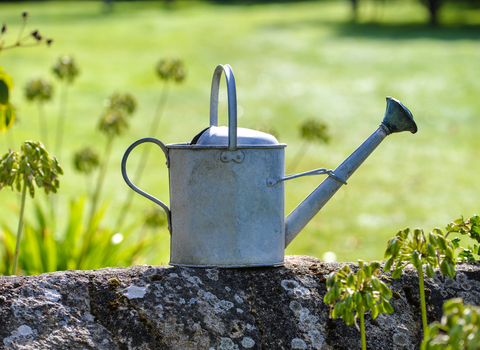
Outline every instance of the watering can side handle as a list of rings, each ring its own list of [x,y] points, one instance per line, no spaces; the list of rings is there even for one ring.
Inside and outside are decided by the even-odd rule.
[[[271,187],[275,185],[280,182],[289,180],[305,176],[321,175],[325,175],[325,174],[334,179],[347,186],[347,182],[341,178],[335,175],[333,170],[329,170],[325,168],[320,168],[318,169],[317,169],[302,173],[289,175],[285,175],[284,177],[276,179],[269,177],[267,179],[267,187]]]
[[[233,71],[230,65],[226,64],[227,65],[218,65],[215,70],[213,75],[210,99],[210,126],[218,126],[218,104],[219,86],[222,73],[224,71],[227,85],[228,105],[228,114],[229,134],[228,151],[237,151],[237,105],[235,81]]]
[[[122,159],[121,167],[122,173],[124,180],[131,189],[162,207],[166,213],[167,217],[168,227],[170,234],[172,233],[171,217],[171,213],[167,205],[160,200],[142,190],[133,184],[128,177],[126,169],[126,165],[128,157],[133,149],[139,145],[143,143],[150,142],[155,144],[159,146],[165,154],[167,167],[169,167],[169,160],[168,151],[166,147],[160,140],[153,138],[143,138],[138,140],[128,147]]]

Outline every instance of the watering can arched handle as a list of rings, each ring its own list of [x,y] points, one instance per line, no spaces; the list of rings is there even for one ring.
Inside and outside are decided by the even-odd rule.
[[[225,74],[227,84],[228,106],[229,139],[227,151],[237,151],[237,105],[235,81],[233,71],[230,65],[226,64],[227,65],[218,65],[215,70],[213,75],[210,100],[210,126],[218,126],[218,100],[220,79],[223,71]]]
[[[121,168],[123,177],[128,186],[136,192],[157,204],[163,208],[166,213],[169,232],[172,233],[171,218],[171,213],[167,205],[160,200],[144,191],[139,188],[132,183],[128,177],[126,169],[126,165],[128,157],[133,149],[139,145],[143,143],[149,142],[153,143],[157,145],[161,148],[165,155],[167,168],[169,167],[169,160],[168,151],[166,147],[160,140],[154,138],[147,137],[138,140],[128,147],[122,159]]]

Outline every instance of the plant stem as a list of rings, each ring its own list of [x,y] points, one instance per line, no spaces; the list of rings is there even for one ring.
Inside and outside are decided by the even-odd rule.
[[[107,142],[107,143],[100,167],[98,177],[94,194],[93,194],[90,212],[88,218],[85,232],[85,236],[83,241],[79,259],[77,263],[77,268],[81,269],[85,258],[90,247],[91,242],[95,232],[93,225],[94,218],[97,208],[98,203],[103,185],[103,183],[108,165],[114,137],[110,137]]]
[[[287,173],[293,173],[305,154],[309,146],[310,145],[308,141],[304,140],[301,146],[295,155],[292,162],[288,167],[287,169]]]
[[[61,153],[63,141],[64,127],[65,124],[68,94],[68,82],[64,82],[66,83],[61,84],[61,96],[59,104],[59,113],[58,115],[57,126],[55,144],[55,153],[58,159],[61,159]]]
[[[155,137],[159,124],[161,118],[163,114],[168,97],[169,89],[169,84],[165,82],[156,108],[152,122],[150,128],[150,133],[151,137]],[[133,198],[134,191],[128,191],[127,197],[118,217],[117,223],[115,227],[115,231],[120,231],[122,227],[127,214],[132,202]],[[143,147],[143,148],[139,164],[134,174],[133,181],[137,186],[140,181],[148,159],[150,148],[148,147]]]
[[[93,218],[96,211],[101,191],[103,187],[103,184],[108,166],[111,151],[113,142],[113,137],[110,137],[107,142],[107,143],[100,167],[97,181],[95,191],[93,195],[91,208],[88,222],[88,226],[90,226]]]
[[[43,104],[42,102],[38,102],[39,125],[39,126],[41,137],[43,141],[44,146],[48,149],[48,129],[44,115]]]
[[[21,201],[21,207],[20,211],[19,222],[17,231],[17,235],[15,251],[14,256],[12,272],[12,275],[16,275],[17,271],[20,246],[23,223],[24,212],[26,197],[27,182],[24,179],[23,185]]]
[[[427,333],[427,329],[428,325],[427,323],[426,306],[425,298],[423,270],[421,266],[420,268],[417,268],[419,279],[420,298],[421,300],[422,321],[423,328],[424,340]]]
[[[362,350],[367,350],[366,343],[365,327],[364,316],[364,312],[363,307],[360,311],[359,309],[360,326],[361,338],[362,346]]]

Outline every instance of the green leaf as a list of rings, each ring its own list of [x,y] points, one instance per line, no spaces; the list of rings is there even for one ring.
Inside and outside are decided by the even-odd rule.
[[[7,105],[9,102],[9,89],[5,81],[1,78],[0,79],[0,105]]]
[[[383,301],[379,301],[381,302],[377,302],[376,305],[376,306],[378,310],[379,314],[385,313],[385,311],[383,305]]]
[[[438,246],[437,245],[437,240],[435,236],[432,232],[430,232],[428,237],[429,241],[430,244],[434,247]]]
[[[383,300],[383,307],[385,311],[385,312],[390,314],[394,312],[394,310],[392,306],[391,305],[388,300]]]
[[[455,276],[455,270],[454,263],[452,262],[448,263],[447,264],[447,269],[448,273],[447,275],[451,278],[453,279]]]
[[[326,293],[324,297],[324,302],[329,305],[333,303],[332,298],[332,292],[330,291]]]
[[[343,318],[347,325],[350,326],[354,324],[354,314],[351,312],[346,312]]]
[[[396,279],[400,277],[402,273],[402,269],[400,268],[395,269],[392,273],[392,278]]]
[[[363,270],[366,276],[366,277],[370,277],[372,274],[373,270],[371,265],[365,264],[364,268]]]
[[[427,264],[426,267],[426,273],[429,278],[433,278],[434,276],[434,270],[432,266],[433,265]]]
[[[385,272],[389,272],[394,261],[394,257],[393,256],[389,258],[385,263],[384,270]]]
[[[337,302],[334,307],[332,314],[332,318],[336,318],[344,316],[343,315],[343,309],[344,307],[342,302]]]
[[[2,106],[0,104],[0,133],[2,133],[9,129],[9,128],[13,126],[15,119],[15,111],[11,103],[6,104],[8,105]]]
[[[427,246],[427,251],[430,256],[435,256],[436,254],[435,250],[432,244],[430,243],[428,243]]]
[[[353,295],[353,300],[355,304],[355,306],[358,310],[358,307],[362,305],[363,301],[363,300],[362,296],[360,292],[355,292]]]
[[[380,292],[383,298],[386,299],[390,299],[392,296],[392,292],[388,286],[383,282],[380,281],[379,286],[380,284]]]
[[[459,243],[461,239],[459,237],[455,237],[451,242],[455,249],[459,248]]]
[[[372,275],[371,282],[373,286],[376,290],[380,290],[380,282],[377,277],[373,276]]]
[[[365,309],[368,310],[373,306],[373,296],[369,293],[367,292],[365,295],[364,301]]]
[[[447,246],[445,251],[445,255],[450,259],[453,259],[454,257],[454,253],[453,249],[449,246]]]
[[[345,302],[345,308],[348,310],[352,310],[353,306],[353,302],[352,297],[351,295],[347,295],[349,296],[345,297],[344,304]]]
[[[443,260],[440,265],[441,272],[445,275],[447,275],[448,277],[449,273],[448,264],[446,260]]]
[[[371,309],[371,315],[372,319],[376,319],[379,313],[379,311],[377,305],[373,305]]]
[[[346,284],[349,288],[353,288],[355,284],[355,279],[353,274],[351,272],[347,277]]]
[[[327,288],[330,288],[333,284],[334,283],[336,278],[336,274],[335,272],[331,272],[327,278],[326,284]]]
[[[413,265],[418,269],[422,266],[422,260],[421,260],[419,252],[416,250],[412,253],[411,260]]]
[[[438,246],[443,250],[441,251],[445,251],[447,247],[446,241],[444,237],[440,235],[438,235],[437,238],[437,242]]]

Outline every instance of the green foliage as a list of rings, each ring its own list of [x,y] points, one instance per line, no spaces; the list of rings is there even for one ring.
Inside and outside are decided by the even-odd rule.
[[[11,76],[3,71],[3,69],[0,65],[0,133],[2,133],[9,129],[14,124],[15,118],[15,112],[13,107],[10,101],[10,92],[13,88],[13,82]]]
[[[71,84],[79,73],[77,65],[74,59],[68,56],[63,56],[57,60],[54,64],[52,70],[55,75],[61,80],[64,80]]]
[[[2,67],[0,67],[0,133],[2,133],[9,129],[14,124],[15,118],[15,111],[13,106],[9,101],[10,93],[13,88],[13,83],[11,77],[3,71]],[[36,30],[24,36],[23,33],[25,29],[28,18],[28,12],[23,12],[21,16],[23,21],[16,40],[13,44],[6,44],[3,38],[7,31],[7,25],[3,24],[0,34],[0,53],[5,50],[14,48],[23,47],[36,46],[45,43],[50,46],[53,40],[51,39],[46,39],[41,36],[38,30]]]
[[[40,142],[25,141],[21,148],[21,154],[10,151],[3,156],[0,162],[0,191],[3,187],[8,186],[22,193],[21,204],[14,257],[13,261],[12,274],[17,274],[18,262],[23,224],[25,203],[27,188],[33,199],[35,192],[35,188],[34,184],[40,188],[44,188],[46,194],[48,195],[52,190],[55,194],[60,184],[58,176],[63,174],[63,170],[55,157],[50,157],[48,153]]]
[[[172,80],[178,83],[182,82],[185,79],[186,71],[185,67],[182,61],[177,59],[163,59],[158,62],[156,69],[158,76],[163,80],[167,81]]]
[[[480,243],[480,216],[474,215],[469,219],[465,219],[462,217],[452,222],[446,227],[447,235],[451,233],[459,233],[462,235],[466,235]],[[457,237],[452,241],[455,247],[461,249],[461,251],[458,255],[458,259],[461,261],[466,261],[470,263],[477,261],[480,254],[479,250],[479,246],[475,244],[472,246],[468,245],[468,248],[459,247],[459,243],[458,243],[460,239]]]
[[[333,319],[340,317],[344,319],[347,325],[353,325],[355,317],[353,310],[356,310],[357,314],[360,312],[371,311],[372,318],[375,319],[379,314],[386,313],[393,313],[393,309],[388,300],[392,297],[392,292],[384,282],[379,279],[380,271],[380,265],[378,262],[366,263],[359,261],[359,268],[357,274],[353,273],[348,266],[345,266],[337,272],[332,272],[327,279],[327,293],[324,298],[325,303],[332,305],[335,304],[332,314]]]
[[[422,323],[425,338],[427,331],[427,326],[426,307],[424,287],[423,265],[426,265],[425,270],[428,277],[434,278],[434,268],[439,266],[443,274],[444,274],[454,279],[456,262],[454,254],[455,245],[446,237],[443,231],[437,228],[430,232],[427,238],[422,230],[416,229],[412,231],[408,228],[398,232],[396,236],[389,241],[384,257],[389,259],[385,262],[384,271],[388,273],[394,264],[396,264],[391,276],[394,278],[399,278],[404,268],[410,263],[417,269],[419,281],[419,286],[422,314]]]
[[[395,267],[392,273],[392,278],[399,278],[404,268],[410,263],[422,274],[423,265],[426,265],[426,275],[431,278],[434,276],[434,268],[439,267],[443,273],[451,278],[455,277],[455,268],[454,245],[446,236],[443,231],[437,228],[430,232],[427,239],[424,234],[423,230],[417,229],[412,231],[408,228],[398,232],[396,236],[389,241],[384,257],[387,258],[384,269],[387,273],[395,263]]]
[[[10,150],[10,151],[4,154],[0,161],[0,190],[6,186],[10,186],[12,190],[16,189],[18,192],[22,192],[22,184],[25,183],[29,191],[31,197],[33,198],[35,193],[35,185],[40,188],[43,188],[47,196],[51,191],[56,193],[59,186],[59,175],[63,175],[63,171],[55,157],[50,157],[43,145],[39,142],[25,141],[21,148],[21,154]]]
[[[131,116],[135,110],[137,105],[136,101],[132,95],[127,93],[125,94],[113,94],[107,101],[107,107],[102,116],[99,125],[99,130],[106,135],[109,139],[118,136],[122,135],[124,131],[128,129],[128,124],[127,117]]]
[[[355,321],[356,317],[360,317],[362,337],[362,348],[366,349],[365,341],[364,314],[367,311],[371,311],[371,316],[374,320],[379,314],[386,313],[393,313],[393,309],[388,300],[392,297],[392,293],[390,289],[384,282],[379,279],[380,271],[380,264],[377,262],[365,263],[360,260],[357,274],[353,273],[348,266],[345,266],[337,272],[332,272],[328,277],[326,282],[327,288],[327,292],[324,298],[325,303],[331,305],[335,304],[331,315],[335,319],[339,317],[344,319],[347,325],[353,325]]]
[[[102,226],[108,204],[103,205],[96,213],[91,229],[94,233],[91,241],[88,245],[83,246],[85,228],[85,214],[87,206],[87,201],[83,196],[69,202],[68,220],[65,228],[59,230],[57,219],[36,202],[33,220],[25,222],[24,239],[21,243],[21,249],[22,253],[19,258],[19,267],[23,275],[29,275],[56,271],[78,269],[95,269],[110,266],[127,266],[137,263],[144,263],[141,257],[149,248],[152,244],[152,237],[144,233],[138,239],[136,236],[142,217],[120,234]],[[0,231],[0,275],[10,273],[16,235],[8,227],[4,226]],[[47,203],[46,208],[51,204]]]
[[[25,97],[30,101],[37,101],[42,102],[47,101],[51,99],[53,94],[53,87],[51,83],[47,79],[43,78],[34,78],[27,82],[25,89]]]
[[[443,306],[443,315],[440,323],[435,322],[429,326],[427,335],[421,346],[421,350],[477,350],[480,343],[480,308],[472,305],[464,305],[462,298],[455,298],[445,302]]]
[[[301,137],[309,142],[328,143],[330,138],[327,132],[327,125],[320,121],[314,118],[306,120],[300,127]]]
[[[158,206],[154,206],[153,208],[145,213],[144,224],[147,228],[157,229],[161,227],[165,227],[167,224],[167,219],[165,211]]]
[[[94,169],[98,167],[100,162],[98,153],[90,147],[85,147],[75,153],[74,158],[74,166],[77,171],[87,174],[91,173]]]

